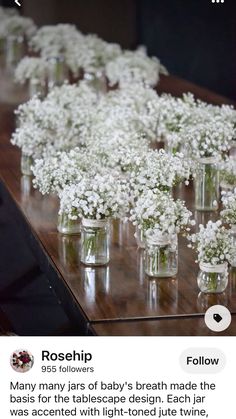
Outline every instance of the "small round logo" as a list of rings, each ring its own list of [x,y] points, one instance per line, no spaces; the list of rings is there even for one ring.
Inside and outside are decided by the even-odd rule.
[[[34,362],[34,358],[32,354],[28,351],[24,349],[21,349],[14,351],[10,359],[10,364],[14,371],[21,373],[24,373],[29,371],[33,366]]]

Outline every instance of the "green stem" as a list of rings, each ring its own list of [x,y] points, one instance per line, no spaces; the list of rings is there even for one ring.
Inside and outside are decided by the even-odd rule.
[[[217,290],[217,280],[218,274],[216,272],[213,272],[209,273],[209,278],[208,287],[210,292],[216,292]]]

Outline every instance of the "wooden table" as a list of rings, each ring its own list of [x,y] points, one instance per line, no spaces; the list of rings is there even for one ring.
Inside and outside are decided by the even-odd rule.
[[[30,178],[22,177],[20,171],[20,151],[9,144],[10,135],[14,128],[13,105],[0,104],[0,163],[1,193],[17,219],[22,230],[22,239],[27,240],[34,252],[42,270],[47,276],[58,297],[69,316],[78,323],[78,333],[109,335],[117,334],[158,335],[179,335],[183,334],[200,335],[211,334],[203,323],[203,316],[207,308],[214,304],[223,304],[236,314],[236,273],[231,271],[229,285],[225,293],[211,296],[199,293],[196,281],[198,266],[194,263],[195,255],[186,245],[185,239],[180,239],[179,262],[179,272],[175,279],[150,279],[144,274],[142,250],[137,248],[132,225],[115,221],[112,228],[111,259],[107,267],[90,268],[79,263],[79,236],[69,237],[58,234],[56,227],[57,223],[58,202],[56,198],[42,196],[39,192],[32,189]],[[185,91],[193,91],[198,97],[213,103],[232,103],[226,99],[174,77],[163,77],[157,91],[172,92],[176,95],[180,95]],[[184,186],[176,191],[176,195],[187,201],[188,208],[193,209],[193,188]],[[194,212],[198,222],[206,222],[212,214]],[[234,335],[236,331],[234,325],[227,332]]]

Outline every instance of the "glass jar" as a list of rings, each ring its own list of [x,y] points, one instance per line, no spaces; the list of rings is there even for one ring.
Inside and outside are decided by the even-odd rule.
[[[197,165],[197,170],[195,180],[195,206],[197,210],[204,211],[214,211],[218,209],[219,195],[219,176],[218,159],[214,157],[210,157],[208,158],[203,158],[198,160]]]
[[[227,286],[228,282],[228,273],[227,264],[225,263],[217,265],[212,265],[208,263],[200,263],[200,270],[197,279],[197,281],[200,291],[204,293],[220,293],[224,292]]]
[[[87,265],[94,265],[98,266],[107,264],[109,261],[109,220],[99,220],[83,219],[81,227],[81,262]]]
[[[68,78],[68,73],[64,57],[63,56],[60,56],[56,57],[52,57],[48,59],[48,90],[50,90],[54,87],[57,86],[61,86]]]
[[[79,219],[73,220],[70,219],[67,213],[63,212],[62,214],[59,214],[58,219],[58,224],[57,228],[58,232],[62,234],[69,235],[79,234],[81,230],[80,220]]]
[[[22,153],[21,158],[21,172],[22,174],[27,176],[31,176],[32,174],[31,166],[33,165],[33,159],[32,157],[27,155],[24,153]]]
[[[230,263],[232,267],[236,267],[236,225],[233,225],[231,228],[231,236],[233,240],[233,245],[235,250],[234,255],[235,255],[231,261],[230,262]]]
[[[11,35],[13,36],[8,36],[6,40],[6,64],[7,70],[11,71],[10,72],[14,71],[16,66],[20,62],[24,55],[24,38],[21,36],[17,36]]]
[[[144,249],[145,249],[145,245],[144,230],[143,228],[138,228],[140,227],[136,226],[135,236],[136,242],[139,248]]]
[[[29,97],[31,98],[36,95],[40,96],[42,99],[45,95],[46,91],[46,84],[45,80],[34,79],[30,79],[29,84]]]
[[[152,237],[153,238],[148,237],[146,241],[145,262],[145,272],[148,276],[153,277],[173,277],[177,274],[178,270],[178,239],[176,234],[172,235],[163,235]]]

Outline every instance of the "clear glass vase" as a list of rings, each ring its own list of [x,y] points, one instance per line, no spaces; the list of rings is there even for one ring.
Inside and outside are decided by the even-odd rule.
[[[143,229],[138,227],[139,226],[136,226],[135,237],[138,247],[142,249],[145,249],[145,244],[144,231]]]
[[[45,80],[31,79],[30,78],[29,85],[29,97],[31,98],[36,95],[40,96],[42,99],[45,95],[46,91],[46,84]]]
[[[80,220],[79,219],[73,220],[72,221],[64,211],[62,214],[59,214],[58,219],[58,224],[57,228],[58,232],[62,234],[69,235],[79,234],[81,230]]]
[[[233,245],[235,250],[234,252],[234,256],[230,262],[230,263],[232,267],[236,267],[236,225],[233,225],[231,228],[231,236],[233,240]]]
[[[198,160],[197,166],[197,170],[195,180],[195,206],[197,210],[204,211],[214,211],[218,209],[219,195],[219,176],[218,159],[209,157],[210,158],[203,158]]]
[[[225,263],[218,265],[213,266],[207,263],[200,263],[200,270],[197,279],[197,281],[200,291],[204,293],[220,293],[224,292],[227,286],[228,282],[228,271],[227,264]]]
[[[21,36],[15,36],[11,35],[13,36],[8,36],[6,40],[6,52],[5,50],[6,56],[6,66],[8,71],[13,72],[15,69],[16,65],[20,62],[24,55],[24,38]]]
[[[57,86],[61,86],[68,78],[68,73],[64,57],[63,56],[60,56],[56,57],[52,57],[48,59],[48,90],[50,90],[54,87]]]
[[[162,278],[167,277],[173,277],[177,274],[178,270],[178,242],[177,235],[164,235],[157,237],[147,238],[146,242],[145,259],[145,273],[150,277],[158,277]]]
[[[32,157],[27,155],[24,153],[22,153],[21,158],[21,173],[26,176],[31,176],[32,174],[31,166],[33,165],[33,159]]]
[[[96,266],[108,264],[109,260],[109,220],[97,220],[83,219],[81,227],[81,262],[87,265],[92,265]]]

